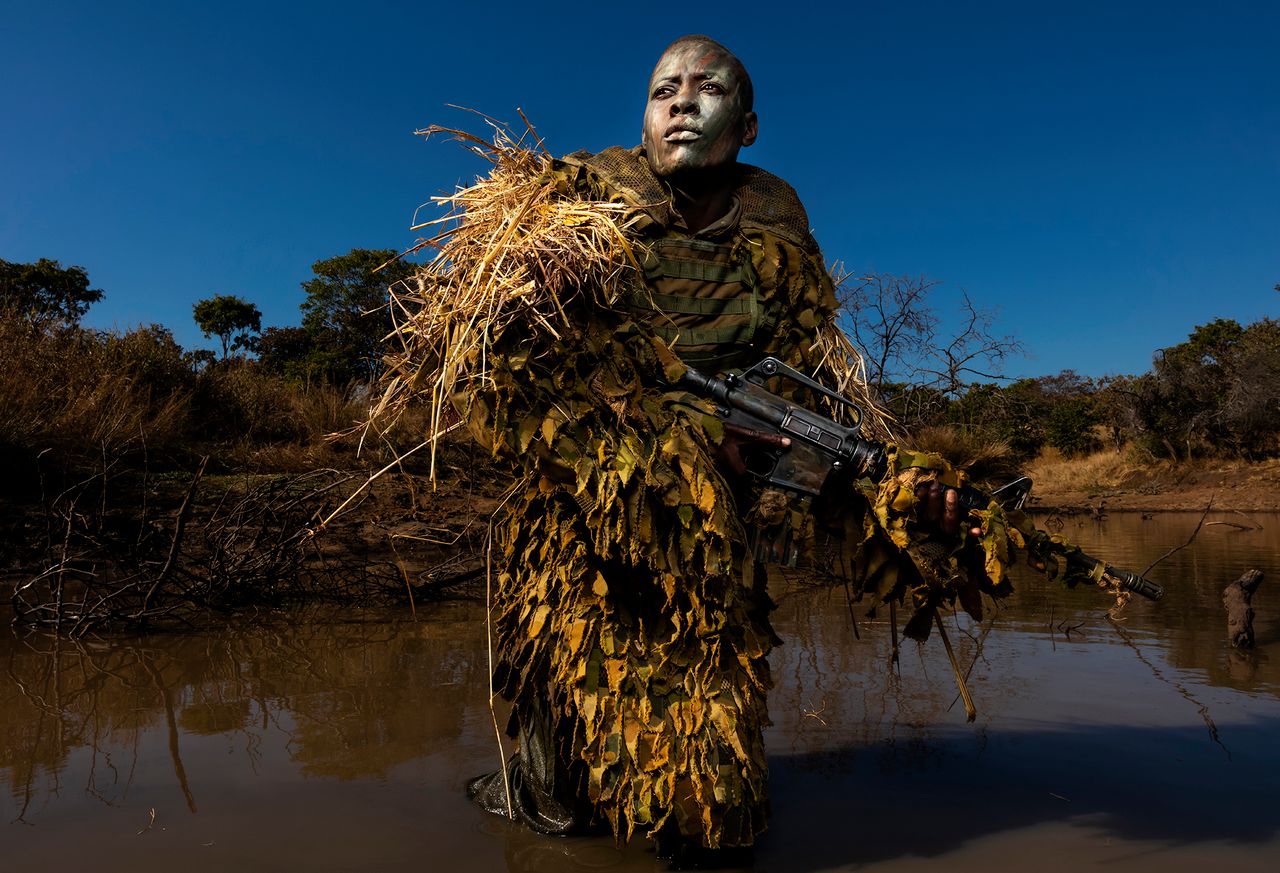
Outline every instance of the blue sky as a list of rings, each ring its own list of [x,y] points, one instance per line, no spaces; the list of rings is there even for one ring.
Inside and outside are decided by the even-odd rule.
[[[561,14],[532,3],[8,3],[0,17],[0,258],[21,262],[46,257],[84,266],[106,295],[85,320],[105,329],[160,321],[186,346],[207,345],[190,319],[193,302],[216,293],[238,294],[260,305],[265,324],[295,324],[311,262],[359,247],[406,247],[413,211],[429,197],[470,181],[481,165],[444,140],[421,141],[412,132],[429,124],[476,125],[454,103],[514,122],[521,107],[555,153],[638,142],[647,73],[666,42],[685,32],[707,32],[741,55],[755,81],[762,136],[741,158],[776,172],[799,190],[826,256],[858,271],[924,275],[941,281],[933,303],[948,313],[964,289],[981,306],[999,309],[996,331],[1021,337],[1031,355],[1008,366],[1010,375],[1138,373],[1149,369],[1152,350],[1182,341],[1193,326],[1221,316],[1248,322],[1280,310],[1280,125],[1280,3],[847,3],[841,9],[751,2],[694,12],[672,5],[567,4]]]

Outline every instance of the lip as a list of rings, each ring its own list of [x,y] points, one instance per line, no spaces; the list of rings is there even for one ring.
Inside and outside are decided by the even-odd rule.
[[[692,128],[682,127],[673,127],[665,133],[663,139],[667,142],[677,143],[682,142],[691,142],[700,138],[701,132]]]

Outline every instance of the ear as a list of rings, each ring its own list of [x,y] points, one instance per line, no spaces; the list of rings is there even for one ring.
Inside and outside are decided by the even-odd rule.
[[[742,138],[742,143],[743,147],[752,145],[755,141],[758,135],[758,119],[756,113],[753,111],[747,113],[744,119],[744,130]]]

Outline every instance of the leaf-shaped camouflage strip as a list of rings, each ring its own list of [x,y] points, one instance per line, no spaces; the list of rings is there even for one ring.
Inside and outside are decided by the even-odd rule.
[[[858,484],[872,509],[865,517],[861,540],[850,545],[857,550],[852,562],[861,595],[871,595],[870,609],[887,602],[910,603],[916,609],[903,632],[923,640],[929,636],[935,609],[957,604],[976,619],[982,620],[981,594],[1000,599],[1012,591],[1008,570],[1015,554],[1022,553],[1030,566],[1071,588],[1082,581],[1106,587],[1106,583],[1070,569],[1065,554],[1077,549],[1062,537],[1039,531],[1025,511],[1007,511],[995,500],[985,509],[972,511],[970,519],[982,531],[975,539],[966,534],[966,544],[949,548],[930,541],[931,535],[915,525],[916,487],[934,478],[956,488],[966,484],[965,474],[936,455],[915,453],[892,444],[888,446],[889,471],[878,485],[865,480]]]

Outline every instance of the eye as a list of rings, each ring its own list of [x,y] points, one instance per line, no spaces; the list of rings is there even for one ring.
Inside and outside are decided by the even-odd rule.
[[[701,90],[708,93],[719,95],[723,95],[725,91],[724,87],[720,84],[715,82],[706,82],[701,86]]]
[[[668,96],[674,93],[674,89],[669,85],[662,85],[655,89],[651,95],[651,99],[657,99]]]

